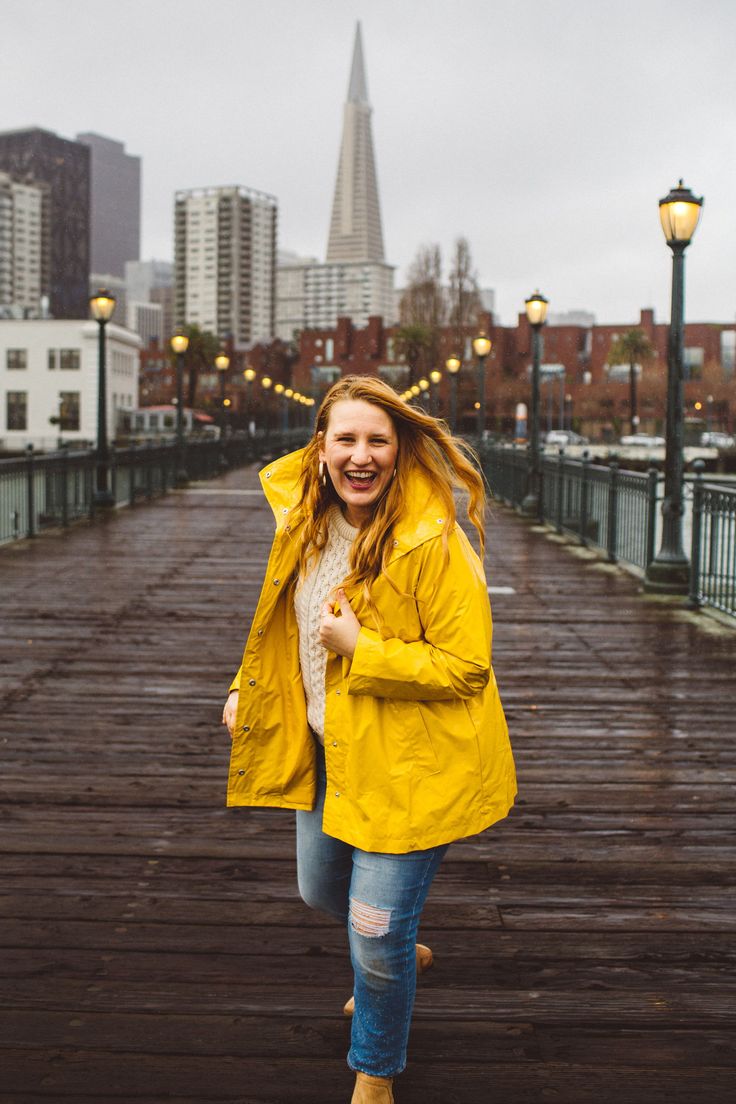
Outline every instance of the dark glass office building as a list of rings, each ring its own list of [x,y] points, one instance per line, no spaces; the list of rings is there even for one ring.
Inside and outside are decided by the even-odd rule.
[[[82,143],[62,138],[52,132],[37,128],[0,133],[0,169],[20,180],[39,182],[46,185],[43,215],[44,230],[47,236],[42,277],[42,292],[49,296],[51,316],[58,318],[86,318],[88,314],[88,283],[90,268],[90,148]]]

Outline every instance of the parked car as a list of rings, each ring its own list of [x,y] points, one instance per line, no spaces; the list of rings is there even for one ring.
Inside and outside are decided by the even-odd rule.
[[[563,447],[569,445],[580,445],[589,443],[589,439],[570,430],[552,430],[546,434],[545,441],[545,445],[554,445]]]
[[[700,445],[704,447],[728,448],[732,448],[736,447],[736,438],[732,435],[717,431],[710,431],[701,433],[700,440]]]
[[[638,434],[620,436],[619,444],[626,446],[638,446],[650,448],[664,446],[666,442],[664,437],[637,433]]]

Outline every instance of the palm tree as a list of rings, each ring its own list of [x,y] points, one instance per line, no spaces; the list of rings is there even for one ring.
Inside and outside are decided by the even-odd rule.
[[[643,330],[636,328],[624,333],[613,342],[609,350],[607,361],[609,365],[629,363],[630,413],[631,433],[635,435],[639,422],[637,403],[637,385],[636,368],[637,364],[644,364],[652,360],[656,354],[656,350]]]

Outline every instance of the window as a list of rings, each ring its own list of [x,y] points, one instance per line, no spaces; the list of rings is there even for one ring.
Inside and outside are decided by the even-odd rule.
[[[54,370],[57,368],[58,358],[58,350],[49,347],[48,352],[48,370]]]
[[[7,393],[6,416],[6,426],[7,430],[27,430],[27,392],[12,391]]]
[[[6,366],[8,370],[23,369],[27,369],[27,350],[23,349],[9,349],[6,350]]]
[[[684,349],[683,364],[683,374],[685,379],[696,379],[701,377],[704,363],[704,348],[700,347],[687,347]]]
[[[63,391],[59,393],[59,405],[60,431],[78,431],[80,427],[80,392]]]
[[[61,370],[79,370],[80,366],[80,351],[76,349],[60,349],[60,366]]]

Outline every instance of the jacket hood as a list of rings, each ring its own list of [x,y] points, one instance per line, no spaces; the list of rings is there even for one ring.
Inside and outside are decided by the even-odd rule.
[[[405,514],[394,526],[395,557],[442,533],[446,520],[446,512],[443,504],[435,492],[430,479],[415,468],[410,477]],[[259,473],[265,496],[273,511],[278,531],[284,526],[287,515],[299,501],[302,461],[305,449],[301,449],[284,456],[265,466]]]

